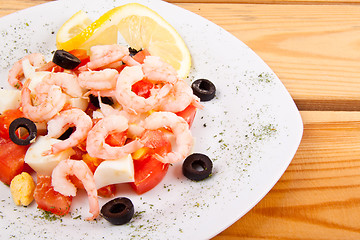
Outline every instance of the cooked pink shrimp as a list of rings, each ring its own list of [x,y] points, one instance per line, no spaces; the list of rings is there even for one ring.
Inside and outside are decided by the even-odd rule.
[[[62,111],[48,122],[47,128],[49,133],[47,135],[51,137],[56,138],[60,137],[69,127],[76,127],[75,131],[71,134],[69,138],[58,143],[52,145],[51,153],[55,154],[66,149],[77,145],[86,139],[88,133],[92,127],[92,120],[85,112],[80,109],[74,108]]]
[[[68,180],[67,176],[73,175],[77,177],[83,184],[88,196],[90,206],[89,211],[93,216],[86,219],[88,220],[92,220],[96,218],[99,214],[100,210],[99,209],[97,190],[93,174],[85,162],[81,160],[75,160],[67,159],[59,162],[57,166],[53,169],[52,176],[52,185],[54,188],[54,190],[66,196],[75,196],[77,190],[73,183],[69,180]]]
[[[23,66],[22,64],[25,59],[29,60],[30,64],[35,67],[38,67],[45,64],[45,58],[42,54],[38,53],[34,53],[24,57],[15,63],[11,69],[9,71],[8,77],[8,81],[10,85],[19,89],[23,88],[22,87],[21,79],[24,75]]]
[[[139,96],[132,91],[132,85],[141,80],[145,77],[144,76],[141,66],[133,66],[131,67],[125,67],[120,74],[117,83],[116,88],[116,92],[115,96],[117,100],[122,106],[126,110],[131,112],[140,113],[146,112],[155,108],[161,99],[168,94],[172,87],[171,84],[166,84],[159,90],[153,91],[150,97],[146,98]]]
[[[50,86],[46,96],[44,95],[42,96],[38,105],[34,106],[32,100],[31,91],[28,87],[29,81],[26,81],[23,88],[21,92],[21,104],[22,110],[25,116],[35,122],[41,122],[50,120],[53,117],[60,111],[61,111],[64,106],[66,102],[66,96],[62,92],[60,87],[56,86]]]
[[[189,126],[183,118],[178,116],[174,113],[168,112],[154,112],[144,120],[143,127],[149,130],[155,130],[160,128],[167,127],[171,129],[173,133],[176,138],[176,146],[172,146],[173,150],[172,152],[168,153],[164,156],[156,155],[156,158],[160,161],[166,163],[174,163],[182,160],[186,158],[190,153],[192,149],[193,145],[193,138],[190,131]]]
[[[157,56],[147,56],[144,61],[142,65],[142,69],[146,78],[151,81],[161,82],[165,82],[174,84],[177,80],[178,79],[176,70],[169,64],[164,62]]]
[[[130,66],[134,65],[138,65],[140,64],[136,61],[131,57],[130,58],[130,53],[127,47],[115,44],[111,45],[100,45],[94,46],[90,48],[90,62],[89,62],[85,65],[79,68],[80,71],[85,71],[89,69],[92,70],[98,69],[113,63],[122,61],[123,62]]]
[[[50,85],[55,85],[61,87],[62,90],[66,93],[72,97],[80,97],[83,95],[83,91],[80,86],[76,75],[68,73],[62,72],[58,72],[60,73],[52,73],[48,74],[43,78],[42,82],[43,84],[39,84],[38,86],[44,87],[44,84]],[[40,90],[35,88],[35,91],[42,91]]]
[[[188,106],[193,103],[197,108],[202,108],[202,106],[198,97],[193,94],[193,91],[189,85],[184,81],[179,79],[174,85],[174,87],[166,97],[162,99],[160,104],[159,105],[156,109],[161,111],[178,112],[182,111]]]
[[[79,83],[82,88],[94,90],[96,91],[101,90],[106,90],[115,89],[118,76],[119,75],[117,70],[113,69],[104,69],[106,70],[94,71],[85,71],[80,73],[78,77]]]
[[[105,140],[108,135],[113,132],[122,132],[128,130],[128,120],[124,116],[118,115],[109,115],[111,116],[106,116],[97,122],[93,128],[89,132],[87,138],[86,145],[86,149],[88,153],[91,157],[95,157],[105,159],[117,159],[121,157],[134,152],[143,146],[143,145],[139,140],[135,140],[123,146],[119,147],[113,147],[107,144]]]

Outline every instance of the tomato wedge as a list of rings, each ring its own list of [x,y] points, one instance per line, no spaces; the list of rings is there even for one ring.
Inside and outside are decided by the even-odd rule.
[[[24,114],[18,109],[14,109],[10,110],[7,110],[0,115],[0,137],[7,139],[9,138],[9,127],[12,121],[13,121],[18,118],[23,117],[24,117]]]
[[[197,108],[192,104],[190,104],[190,105],[183,110],[184,111],[178,112],[176,114],[184,119],[189,125],[189,127],[191,127],[193,123],[196,114]]]
[[[164,132],[160,130],[153,130],[155,131],[146,130],[141,139],[145,142],[145,147],[149,148],[143,156],[139,159],[134,161],[134,169],[135,181],[130,184],[137,194],[142,194],[152,189],[160,183],[165,176],[167,172],[169,167],[169,163],[162,163],[156,159],[155,154],[163,155],[171,151],[171,144],[167,138]]]
[[[1,138],[0,136],[0,180],[4,183],[10,185],[11,180],[17,175],[19,174],[23,171],[24,167],[24,159],[28,146],[21,146],[14,143],[9,139]]]
[[[61,216],[65,215],[69,212],[72,201],[72,196],[65,196],[58,192],[54,190],[51,184],[51,177],[47,176],[37,175],[37,184],[34,193],[34,198],[39,208]]]
[[[148,50],[144,49],[140,51],[133,56],[133,59],[142,64],[144,63],[144,58],[145,60],[146,56],[150,56],[150,54]]]
[[[149,98],[151,94],[151,90],[154,86],[154,84],[147,80],[141,80],[132,85],[132,91],[136,94],[141,97],[148,98]]]

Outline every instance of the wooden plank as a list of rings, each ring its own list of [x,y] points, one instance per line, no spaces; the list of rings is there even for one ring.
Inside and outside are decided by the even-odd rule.
[[[359,31],[360,25],[360,6],[356,5],[268,5],[242,4],[204,4],[200,5],[190,4],[179,4],[179,5],[208,19],[221,26],[233,34],[256,52],[274,71],[282,81],[301,110],[360,110],[359,98],[360,94],[360,71],[359,64],[360,56],[358,52],[360,37]]]
[[[324,114],[320,116],[315,113],[306,121],[302,142],[292,162],[280,180],[268,194],[250,211],[242,218],[215,238],[213,240],[250,239],[286,239],[290,240],[341,239],[360,239],[360,224],[358,220],[360,216],[360,161],[359,157],[360,153],[360,116],[358,112],[353,113],[342,119],[341,113],[329,114],[327,119]],[[303,118],[308,115],[302,113]],[[325,122],[319,122],[320,118]]]
[[[255,4],[237,4],[177,3],[179,6],[201,15],[226,29],[254,50],[277,74],[291,94],[300,110],[360,110],[360,102],[358,96],[360,96],[360,71],[359,64],[360,56],[358,52],[360,37],[359,31],[360,25],[360,5],[307,5]],[[45,0],[17,0],[18,5],[0,0],[0,14],[4,15],[11,11],[45,2]]]

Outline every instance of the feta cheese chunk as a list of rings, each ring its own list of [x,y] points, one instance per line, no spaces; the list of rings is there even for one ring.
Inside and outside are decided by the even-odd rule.
[[[47,154],[51,149],[52,145],[61,141],[57,139],[44,136],[40,136],[29,148],[26,153],[24,160],[29,166],[39,174],[44,175],[51,175],[53,170],[58,163],[62,160],[68,159],[72,155],[76,152],[71,148],[63,151],[56,154]]]
[[[122,158],[113,160],[106,160],[100,163],[100,164],[95,171],[94,176],[95,181],[97,189],[108,185],[129,182],[134,182],[134,169],[133,160],[130,154]]]

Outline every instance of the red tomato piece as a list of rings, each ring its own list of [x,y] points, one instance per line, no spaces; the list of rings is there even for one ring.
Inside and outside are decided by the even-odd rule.
[[[133,56],[133,59],[142,64],[144,63],[144,58],[145,60],[146,56],[150,56],[150,52],[149,54],[148,50],[144,49],[140,51]]]
[[[37,184],[34,193],[34,198],[39,208],[61,216],[65,215],[69,212],[72,201],[72,196],[65,196],[58,192],[54,190],[51,184],[51,177],[47,176],[37,175]]]
[[[135,181],[130,184],[137,194],[142,194],[152,189],[162,181],[166,174],[169,166],[169,164],[166,164],[159,161],[152,155],[147,155],[147,157],[141,160],[134,161]]]
[[[14,143],[9,139],[1,138],[0,136],[0,180],[4,183],[10,185],[11,180],[17,175],[21,173],[23,171],[24,165],[24,157],[28,148],[28,146],[21,146]]]
[[[156,159],[155,154],[163,155],[171,151],[171,144],[167,138],[164,132],[160,130],[151,131],[147,130],[143,135],[141,139],[145,142],[145,146],[147,146],[151,148],[143,157],[138,160],[134,160],[134,169],[135,181],[132,183],[130,183],[132,187],[138,194],[142,194],[150,190],[160,183],[165,176],[168,170],[169,164],[160,162]]]
[[[114,197],[116,194],[116,185],[112,184],[113,185],[110,185],[103,187],[99,189],[98,190],[98,195],[102,197],[108,197],[106,198]]]
[[[18,118],[23,117],[24,117],[24,114],[18,109],[14,109],[12,110],[7,110],[2,114],[0,116],[0,137],[7,139],[9,138],[9,127],[12,121],[13,121]]]
[[[189,125],[189,127],[191,127],[193,123],[196,114],[197,108],[192,104],[189,105],[189,106],[182,111],[181,112],[177,112],[176,114],[184,119]]]
[[[120,132],[116,132],[109,134],[105,140],[105,142],[111,146],[123,146],[125,143],[127,139],[127,129],[126,131]]]
[[[151,90],[154,86],[155,85],[151,82],[147,80],[141,80],[132,85],[132,91],[139,96],[146,98],[149,98],[151,94]]]
[[[88,56],[87,51],[88,50],[80,49],[74,49],[68,52],[70,53],[79,59],[82,62],[74,69],[77,69],[82,66],[86,65],[90,60],[90,56]]]

